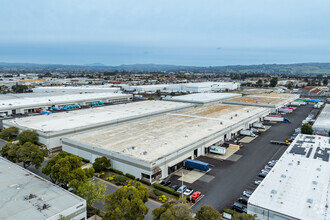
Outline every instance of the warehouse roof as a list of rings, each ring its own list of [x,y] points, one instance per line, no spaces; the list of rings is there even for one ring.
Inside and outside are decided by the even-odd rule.
[[[21,167],[8,161],[4,158],[0,157],[0,214],[0,219],[47,219],[64,211],[69,208],[73,207],[80,204],[85,204],[85,200],[67,191]]]
[[[298,219],[329,219],[330,213],[329,200],[330,202],[330,162],[329,158],[330,154],[330,138],[318,136],[300,134],[288,148],[272,170],[265,178],[249,199],[250,204]]]
[[[177,96],[173,96],[170,98],[165,98],[165,100],[173,101],[177,101],[195,103],[199,103],[203,104],[208,103],[219,101],[242,96],[241,94],[231,93],[195,93],[197,94],[192,94]]]
[[[105,93],[94,93],[92,94],[69,94],[61,96],[48,96],[33,98],[32,97],[26,98],[8,99],[4,100],[0,100],[0,111],[2,110],[22,108],[32,106],[55,105],[63,103],[65,104],[67,103],[74,104],[75,102],[86,101],[90,101],[104,99],[105,99],[127,98],[132,96],[127,94]]]
[[[313,128],[328,130],[330,130],[330,104],[326,104],[322,111],[321,112],[313,125]]]
[[[63,131],[70,129],[77,129],[85,127],[91,127],[101,123],[115,123],[125,119],[133,119],[139,117],[179,110],[185,108],[192,107],[192,104],[163,101],[143,101],[139,102],[135,102],[126,104],[113,105],[72,111],[57,113],[49,115],[42,115],[19,118],[8,120],[4,123],[9,123],[14,126],[20,126],[44,132]]]
[[[267,109],[255,107],[245,107],[234,105],[213,104],[207,106],[199,107],[188,110],[133,122],[129,124],[125,124],[73,136],[67,139],[66,142],[79,142],[94,148],[100,148],[107,151],[114,152],[132,157],[139,160],[150,162],[154,161],[167,155],[180,150],[207,137],[230,127],[240,125],[244,120],[254,118],[267,113]]]
[[[254,96],[250,95],[252,96],[245,96],[237,98],[235,98],[227,100],[227,101],[232,102],[252,103],[263,104],[279,104],[283,102],[283,99],[279,98],[270,97],[264,96]]]
[[[90,91],[97,90],[115,91],[113,92],[118,91],[121,89],[118,87],[111,87],[108,85],[95,85],[91,86],[90,85],[86,85],[82,86],[53,86],[37,87],[32,90],[38,92],[39,90],[43,91],[47,90],[51,91],[62,90],[73,90],[71,91],[77,90],[81,90],[85,91],[92,90]]]

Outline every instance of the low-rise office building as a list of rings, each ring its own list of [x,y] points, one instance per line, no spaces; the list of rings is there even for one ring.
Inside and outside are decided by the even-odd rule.
[[[101,156],[105,156],[111,159],[112,167],[135,176],[152,182],[158,179],[165,178],[171,173],[183,166],[183,161],[188,158],[192,159],[209,152],[209,147],[215,144],[221,143],[226,139],[230,139],[237,134],[240,130],[249,128],[252,123],[260,121],[263,117],[269,113],[269,109],[265,108],[246,106],[215,104],[199,107],[142,120],[85,133],[62,139],[63,150],[70,153],[75,154],[92,161]]]
[[[269,173],[253,193],[248,201],[247,212],[252,215],[257,215],[257,219],[278,220],[284,219],[288,220],[305,219],[322,220],[329,219],[330,215],[330,210],[329,206],[330,196],[330,139],[329,137],[325,137],[313,135],[305,135],[299,134]]]
[[[5,116],[19,114],[25,114],[35,112],[37,108],[42,108],[46,110],[50,110],[54,106],[56,107],[76,104],[82,106],[87,106],[94,102],[102,101],[104,103],[124,103],[132,101],[132,95],[128,94],[104,93],[94,93],[92,94],[72,94],[51,96],[35,97],[31,97],[11,99],[0,100],[0,115]]]
[[[142,102],[137,102],[93,108],[75,110],[77,111],[60,112],[55,114],[47,115],[42,115],[11,119],[11,120],[3,120],[3,127],[7,128],[12,126],[17,127],[20,131],[27,130],[35,130],[39,135],[39,142],[45,144],[49,149],[59,147],[62,145],[61,140],[62,138],[83,132],[90,131],[108,126],[131,121],[147,117],[151,117],[156,115],[163,114],[193,107],[193,104],[164,101],[140,101]]]
[[[87,215],[86,210],[86,201],[79,197],[46,180],[23,168],[1,157],[0,158],[0,219],[13,220],[38,219],[57,220],[62,216],[64,218],[76,220],[86,219]]]

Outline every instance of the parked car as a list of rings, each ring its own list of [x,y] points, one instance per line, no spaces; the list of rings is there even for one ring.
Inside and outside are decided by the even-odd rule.
[[[245,212],[246,214],[247,210],[246,208],[243,204],[235,202],[232,207],[233,210],[239,212]]]
[[[263,169],[262,168],[261,172],[267,174],[271,171]]]
[[[248,198],[246,197],[240,197],[238,200],[239,202],[245,205],[247,205],[248,201]]]
[[[257,175],[262,178],[266,177],[267,173],[264,173],[262,172]]]
[[[177,190],[177,192],[182,193],[187,189],[186,185],[184,185],[180,186]]]
[[[264,170],[267,170],[269,171],[273,168],[267,165],[264,167]]]
[[[169,180],[163,180],[160,184],[165,186],[169,186],[171,183],[171,181]]]
[[[192,198],[196,200],[200,195],[201,197],[201,192],[197,191],[196,191],[192,193],[191,196]]]
[[[260,180],[256,180],[254,181],[255,185],[260,185],[262,181]]]
[[[250,191],[243,191],[243,195],[249,198],[252,194],[252,192]]]
[[[184,192],[183,194],[188,196],[192,194],[193,192],[193,190],[189,188],[187,188]]]
[[[172,185],[169,187],[176,191],[180,186],[176,185]]]

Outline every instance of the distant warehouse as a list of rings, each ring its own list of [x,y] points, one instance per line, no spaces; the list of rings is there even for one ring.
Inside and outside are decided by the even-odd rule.
[[[218,103],[224,100],[240,97],[242,96],[241,94],[233,93],[194,93],[196,94],[192,94],[177,96],[165,97],[164,100],[180,102],[194,103],[197,104],[205,104]]]
[[[50,110],[53,106],[58,107],[69,105],[73,105],[77,104],[83,106],[89,105],[94,102],[102,101],[104,103],[124,103],[132,101],[132,95],[128,94],[102,93],[96,93],[92,94],[72,94],[52,96],[48,96],[32,98],[31,97],[27,98],[8,99],[4,100],[0,100],[0,114],[4,116],[7,115],[20,114],[24,114],[34,112],[36,112],[37,109],[42,108],[46,110]]]
[[[276,164],[254,192],[248,201],[247,212],[252,215],[257,215],[257,219],[274,220],[280,219],[293,220],[300,219],[305,220],[323,220],[330,219],[330,206],[329,208],[330,195],[330,138],[313,135],[305,135],[299,134]]]
[[[62,139],[63,150],[75,154],[92,161],[101,156],[105,156],[111,159],[114,168],[152,182],[158,179],[167,177],[171,173],[183,166],[183,161],[188,158],[193,159],[208,152],[210,146],[221,143],[226,139],[230,139],[242,129],[248,129],[252,123],[260,121],[263,117],[269,113],[269,109],[265,108],[245,106],[216,104],[204,106],[143,120],[85,133]]]
[[[221,102],[227,104],[241,105],[250,106],[254,106],[270,108],[271,112],[275,112],[281,107],[288,105],[292,102],[299,98],[299,95],[294,94],[274,93],[269,93],[271,94],[253,95],[245,96],[237,98],[229,99]]]
[[[330,128],[330,104],[326,104],[324,108],[322,110],[318,117],[313,125],[313,127],[314,133],[322,135],[329,136]]]
[[[113,105],[103,107],[84,109],[73,111],[64,112],[48,115],[42,115],[18,118],[3,121],[3,127],[6,128],[13,126],[17,127],[20,131],[31,129],[36,130],[39,135],[39,141],[44,144],[49,148],[53,148],[61,146],[61,138],[83,132],[90,131],[112,125],[152,116],[194,107],[194,104],[183,103],[179,103],[164,101],[142,101],[127,104]]]
[[[23,168],[1,157],[0,158],[0,219],[9,219],[16,220],[23,219],[58,220],[61,216],[66,219],[70,219],[77,220],[86,219],[87,215],[86,210],[86,201],[79,197],[46,180]]]

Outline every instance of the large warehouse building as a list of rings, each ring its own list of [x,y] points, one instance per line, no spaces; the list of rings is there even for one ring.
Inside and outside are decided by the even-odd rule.
[[[67,219],[79,220],[86,219],[86,201],[79,197],[46,180],[23,168],[1,157],[0,158],[0,219],[13,220],[38,219],[56,220],[60,219],[61,216]]]
[[[330,128],[330,104],[326,104],[324,108],[322,110],[318,117],[313,125],[313,129],[315,134],[326,135],[324,136],[329,136]]]
[[[126,85],[122,85],[122,88],[127,91],[135,91],[140,93],[147,92],[156,92],[158,89],[162,92],[176,92],[180,91],[185,92],[191,92],[193,93],[218,91],[231,90],[235,90],[239,88],[240,87],[240,83],[230,82],[202,82],[198,83],[192,83],[170,84],[164,84],[148,85],[132,86]]]
[[[330,218],[330,209],[329,205],[330,197],[330,138],[326,137],[310,135],[305,135],[299,134],[279,160],[271,171],[253,193],[249,199],[247,208],[248,214],[257,215],[257,219],[277,220],[291,220],[302,219],[325,220]]]
[[[165,178],[172,172],[183,166],[183,161],[187,158],[195,158],[208,152],[210,146],[220,143],[238,133],[242,129],[248,129],[252,123],[256,122],[269,113],[269,109],[256,107],[232,105],[212,104],[187,110],[125,124],[73,136],[62,140],[63,150],[75,154],[92,161],[101,156],[105,156],[111,159],[113,168],[117,169],[152,182],[160,178]]]
[[[36,130],[39,135],[39,141],[44,144],[49,148],[53,148],[61,146],[61,139],[68,136],[79,133],[93,130],[112,125],[152,116],[177,111],[193,107],[193,104],[185,103],[180,103],[165,101],[143,101],[141,102],[136,102],[125,104],[113,105],[95,108],[84,109],[47,115],[42,115],[18,118],[3,121],[3,127],[6,128],[13,126],[19,128],[20,131],[29,129]]]
[[[222,101],[222,103],[228,104],[241,105],[250,106],[254,106],[270,108],[270,112],[275,112],[281,107],[288,105],[299,97],[299,95],[295,94],[274,93],[269,93],[271,94],[256,95],[242,96],[244,97],[235,98]]]
[[[101,101],[105,103],[124,103],[132,101],[132,95],[128,94],[103,93],[102,93],[96,93],[92,94],[70,94],[59,96],[50,96],[22,98],[12,99],[0,100],[0,115],[24,114],[34,112],[39,108],[42,108],[48,110],[53,106],[57,107],[61,106],[79,104],[77,105],[84,106],[89,105],[93,102]]]
[[[118,87],[113,87],[102,85],[103,86],[100,85],[96,86],[57,86],[39,87],[33,88],[33,92],[36,93],[47,93],[51,94],[56,93],[54,94],[60,93],[65,94],[84,93],[116,93],[120,92],[121,89]]]
[[[234,98],[240,97],[242,96],[241,94],[233,93],[194,93],[196,94],[192,94],[177,96],[165,97],[163,100],[173,101],[178,102],[183,102],[199,104],[205,104],[218,103],[221,101]]]

